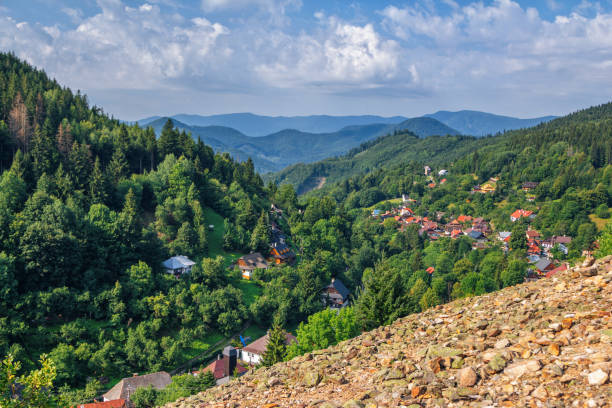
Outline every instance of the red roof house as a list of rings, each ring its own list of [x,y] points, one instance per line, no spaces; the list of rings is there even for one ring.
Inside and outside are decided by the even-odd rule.
[[[514,222],[524,217],[528,218],[532,218],[536,215],[532,212],[534,211],[519,209],[518,209],[510,215],[511,221]]]
[[[104,402],[99,402],[84,404],[80,404],[72,408],[126,408],[127,404],[125,399],[118,399]]]

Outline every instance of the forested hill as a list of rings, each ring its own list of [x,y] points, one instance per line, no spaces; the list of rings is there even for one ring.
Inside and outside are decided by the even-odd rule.
[[[221,126],[195,126],[186,124],[175,119],[160,118],[148,123],[159,135],[167,121],[171,120],[176,128],[191,133],[194,138],[198,138],[218,152],[228,152],[235,160],[245,161],[250,157],[253,161],[256,169],[262,173],[280,170],[296,163],[308,163],[343,154],[362,143],[383,135],[391,134],[397,131],[409,131],[421,137],[425,137],[433,135],[458,135],[457,131],[432,118],[421,118],[408,119],[398,124],[375,123],[362,125],[347,126],[335,132],[319,133],[312,133],[291,129],[285,129],[265,136],[255,137],[248,136],[231,127]]]
[[[49,353],[57,368],[56,386],[83,387],[87,378],[117,379],[132,373],[175,368],[216,341],[240,329],[250,318],[243,292],[226,268],[234,253],[268,249],[268,225],[269,193],[250,161],[237,162],[168,125],[157,140],[153,130],[123,124],[109,118],[98,107],[89,107],[86,97],[63,87],[11,54],[0,54],[0,285],[0,357],[10,353],[27,368],[33,367],[42,353]],[[187,255],[197,263],[188,279],[178,280],[163,271],[160,263],[171,255]],[[89,400],[101,389],[99,382],[91,387],[92,396],[70,399],[73,403]],[[235,232],[231,241],[222,242],[225,226]]]
[[[491,135],[510,130],[532,127],[544,122],[555,119],[555,116],[547,116],[536,118],[522,119],[483,112],[467,110],[463,110],[458,112],[440,111],[430,114],[424,116],[434,118],[447,125],[458,130],[463,134],[478,136]]]

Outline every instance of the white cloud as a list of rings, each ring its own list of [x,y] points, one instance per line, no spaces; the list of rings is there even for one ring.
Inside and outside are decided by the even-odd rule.
[[[98,0],[101,12],[91,17],[83,19],[76,28],[62,31],[58,28],[17,22],[6,16],[0,24],[0,45],[4,49],[13,49],[20,56],[41,67],[72,87],[87,88],[114,88],[145,89],[172,86],[172,82],[196,76],[206,76],[214,59],[221,61],[228,52],[217,46],[219,37],[230,33],[226,27],[203,18],[187,20],[180,18],[180,25],[160,12],[159,7],[145,3],[136,8],[124,7],[119,0]]]
[[[370,23],[362,26],[349,24],[334,17],[325,18],[320,12],[318,18],[323,25],[317,33],[301,33],[297,38],[285,35],[275,35],[276,41],[268,45],[276,57],[259,63],[254,69],[268,83],[284,87],[322,86],[342,88],[349,86],[361,88],[379,87],[394,78],[398,71],[399,48],[394,40],[383,39]]]

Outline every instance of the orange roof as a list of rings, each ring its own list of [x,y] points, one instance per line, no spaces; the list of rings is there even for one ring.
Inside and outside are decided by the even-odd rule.
[[[518,209],[510,215],[512,216],[510,217],[517,219],[521,218],[522,217],[528,217],[533,214],[533,211],[520,209]]]
[[[429,188],[433,188],[437,185],[435,183],[431,183],[429,184],[428,185]]]
[[[442,184],[446,182],[448,180],[445,178],[441,180],[440,183]]]
[[[460,230],[452,230],[451,235],[453,237],[460,235],[463,232]]]
[[[460,215],[457,219],[458,222],[462,223],[466,222],[470,222],[472,220],[472,216]]]
[[[547,272],[545,276],[548,278],[552,277],[554,275],[559,272],[561,272],[567,270],[567,263],[566,265],[565,263],[560,266],[552,270]]]
[[[435,270],[435,268],[434,267],[430,267],[426,269],[426,272],[430,274],[432,274]]]
[[[117,400],[113,400],[104,402],[100,402],[76,405],[74,408],[122,408],[126,407],[126,400],[124,399],[115,399]]]

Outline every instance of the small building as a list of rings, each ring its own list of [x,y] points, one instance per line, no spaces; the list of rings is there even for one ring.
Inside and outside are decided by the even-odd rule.
[[[98,402],[83,404],[79,404],[72,408],[128,408],[126,399],[118,399],[116,400],[109,401],[103,402]]]
[[[518,209],[510,215],[511,222],[515,222],[522,218],[534,219],[535,215],[533,211],[520,209]]]
[[[534,264],[534,266],[537,272],[541,275],[545,274],[549,271],[556,269],[555,268],[554,264],[549,260],[545,258],[542,258]]]
[[[136,375],[132,377],[124,378],[106,393],[102,396],[104,402],[122,399],[129,400],[130,397],[137,389],[150,386],[158,390],[164,389],[167,386],[172,382],[170,375],[167,372],[161,371],[159,372],[138,376]]]
[[[568,265],[567,263],[563,263],[563,264],[556,268],[548,271],[545,276],[548,278],[549,278],[560,272],[562,272],[568,270]]]
[[[426,272],[430,275],[431,275],[435,272],[435,268],[433,267],[428,267],[426,270]]]
[[[498,240],[502,241],[507,242],[511,236],[511,232],[507,231],[500,231],[498,234]]]
[[[175,257],[170,258],[162,263],[167,273],[174,275],[174,276],[179,277],[183,274],[190,273],[192,268],[195,263],[187,257],[182,255],[174,256]]]
[[[262,360],[268,344],[269,342],[269,334],[266,334],[244,347],[241,351],[241,360],[247,363],[254,365],[259,364]],[[285,336],[285,344],[288,345],[297,341],[297,338],[286,331]]]
[[[444,176],[448,174],[448,170],[444,169],[441,169],[438,173],[439,176]]]
[[[279,242],[274,242],[271,246],[270,254],[276,264],[281,264],[292,263],[295,259],[295,255],[287,245],[283,243]]]
[[[538,231],[529,229],[526,232],[526,236],[528,240],[540,239],[540,234]]]
[[[334,309],[338,309],[346,307],[348,305],[350,292],[342,282],[338,279],[332,278],[331,282],[328,286],[323,289],[322,298],[324,304],[329,307]]]
[[[485,238],[482,232],[477,230],[471,230],[467,235],[471,238],[475,240],[480,240]]]
[[[222,354],[218,355],[217,359],[211,363],[201,371],[194,372],[194,376],[208,371],[212,372],[217,385],[228,383],[234,374],[243,375],[247,370],[246,368],[237,363],[239,351],[231,346],[227,346],[223,350]]]
[[[523,191],[530,191],[538,187],[539,183],[537,182],[524,182],[521,187]]]
[[[426,176],[429,175],[430,171],[431,173],[431,168],[429,166],[425,165],[424,168],[424,173]]]
[[[255,252],[241,257],[238,259],[237,264],[242,273],[242,278],[250,280],[252,272],[256,269],[268,269],[268,264],[265,258],[259,252]]]

